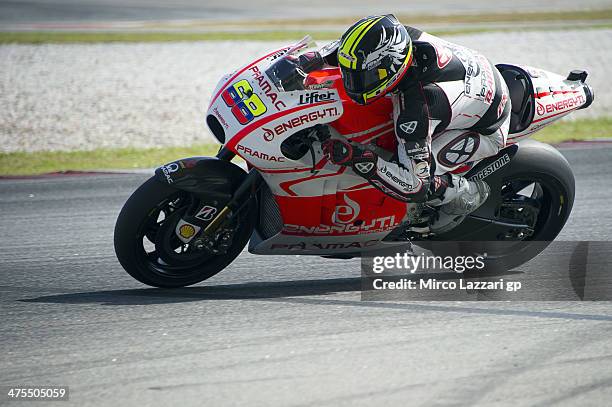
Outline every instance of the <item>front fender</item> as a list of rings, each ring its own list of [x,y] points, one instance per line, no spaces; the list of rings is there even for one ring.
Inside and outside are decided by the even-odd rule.
[[[158,181],[177,189],[183,190],[194,193],[204,192],[209,193],[217,193],[231,196],[245,178],[247,174],[242,168],[230,162],[213,157],[191,157],[177,160],[161,166],[155,170],[155,175]]]

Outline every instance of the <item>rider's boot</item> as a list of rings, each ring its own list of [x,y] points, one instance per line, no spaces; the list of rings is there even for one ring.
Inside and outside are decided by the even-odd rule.
[[[472,181],[460,176],[454,174],[450,174],[450,181],[442,199],[437,199],[427,202],[431,205],[440,207],[436,216],[434,216],[430,224],[430,231],[436,234],[441,234],[449,231],[460,224],[468,215],[477,209],[485,202],[489,195],[490,191],[490,187],[484,181],[480,180]]]

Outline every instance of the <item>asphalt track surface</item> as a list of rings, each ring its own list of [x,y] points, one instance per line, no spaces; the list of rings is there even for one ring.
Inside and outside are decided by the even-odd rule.
[[[272,18],[316,18],[322,16],[350,16],[374,14],[384,12],[407,14],[444,14],[498,12],[511,12],[519,10],[537,11],[566,10],[573,10],[581,8],[606,8],[610,6],[610,0],[551,0],[536,2],[529,0],[515,0],[511,2],[493,2],[485,0],[460,1],[454,0],[441,0],[433,2],[426,0],[385,0],[383,10],[380,4],[367,0],[343,0],[337,1],[321,0],[297,1],[259,0],[255,1],[235,0],[176,0],[172,1],[162,0],[0,0],[0,23],[96,22],[105,21],[188,20],[192,19],[213,20],[244,20]]]
[[[266,406],[415,405],[455,406],[460,405],[610,405],[612,400],[612,304],[608,302],[360,302],[359,262],[305,257],[276,257],[241,255],[230,267],[206,283],[188,289],[164,290],[145,287],[128,277],[113,255],[112,236],[114,221],[125,199],[146,176],[133,174],[68,177],[0,181],[0,310],[0,385],[70,385],[70,404],[82,406],[95,405],[211,406],[232,405]],[[611,220],[609,168],[612,146],[598,145],[563,150],[575,170],[578,192],[573,214],[560,239],[609,241]]]

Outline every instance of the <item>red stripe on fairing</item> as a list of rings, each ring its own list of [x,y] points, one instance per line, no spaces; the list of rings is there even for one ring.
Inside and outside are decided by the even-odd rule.
[[[291,196],[298,196],[295,192],[290,189],[293,186],[300,183],[311,180],[339,175],[343,173],[348,167],[340,167],[340,169],[334,173],[321,175],[315,175],[295,180],[284,182],[280,184],[280,187]]]
[[[305,167],[307,168],[290,169],[268,170],[261,170],[261,172],[274,174],[285,173],[295,173],[300,172],[311,171],[313,167]],[[329,160],[325,157],[324,157],[315,165],[314,170],[319,170],[323,168],[328,161]]]
[[[570,110],[559,112],[549,116],[540,118],[538,120],[534,120],[530,125],[536,123],[549,119],[562,114],[567,114],[573,111],[578,109],[579,108],[575,108]],[[508,136],[508,140],[527,137],[528,136],[542,129],[543,128],[538,128],[527,133],[521,134],[514,136],[510,135]],[[512,144],[513,143],[508,143],[508,145]]]
[[[367,183],[362,183],[349,188],[343,189],[343,191],[352,191],[368,187],[374,188],[370,183],[366,182]]]
[[[458,174],[463,173],[467,171],[472,168],[472,163],[467,163],[469,164],[464,164],[451,171],[454,174]]]
[[[351,138],[349,140],[360,143],[376,138],[394,129],[395,126],[393,122],[392,122],[387,125],[376,131]]]
[[[476,117],[476,118],[480,119],[483,117],[481,116],[476,114],[472,115],[467,114],[463,113],[459,113],[461,114],[458,114],[459,117],[459,115],[464,116],[470,118]]]
[[[540,98],[552,95],[563,94],[567,94],[571,93],[575,94],[581,92],[577,90],[564,90],[562,91],[553,91],[537,93],[533,93],[535,98]]]
[[[237,133],[225,146],[229,149],[235,152],[235,147],[241,140],[247,136],[254,130],[268,123],[286,115],[299,111],[323,105],[334,103],[334,101],[325,101],[303,106],[299,106],[273,114],[264,118],[254,122],[248,125]]]
[[[245,71],[263,60],[285,49],[290,47],[283,47],[272,52],[256,60],[235,73],[235,74],[226,81],[226,84],[228,84]],[[223,86],[211,100],[210,105],[212,105],[227,86]]]

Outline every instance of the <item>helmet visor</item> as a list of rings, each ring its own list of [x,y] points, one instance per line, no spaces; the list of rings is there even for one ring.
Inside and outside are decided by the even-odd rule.
[[[344,70],[342,77],[344,86],[347,92],[355,94],[362,94],[367,93],[375,89],[388,79],[387,71],[384,69],[374,69],[370,70],[357,71],[349,70]]]

